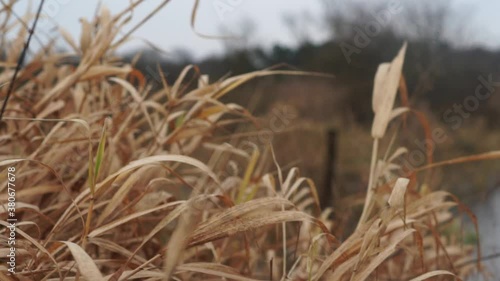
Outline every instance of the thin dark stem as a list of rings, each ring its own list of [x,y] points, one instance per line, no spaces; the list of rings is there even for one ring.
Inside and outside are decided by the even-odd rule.
[[[0,112],[0,121],[1,121],[6,108],[8,102],[14,88],[14,84],[18,74],[24,62],[25,57],[32,37],[34,33],[36,26],[44,4],[45,0],[41,0],[40,4],[38,8],[36,16],[31,29],[29,30],[29,34],[27,40],[21,53],[18,60],[14,74],[9,85],[8,91]]]
[[[11,5],[5,3],[4,0],[0,0],[0,2],[5,8],[8,12],[12,14],[23,27],[28,31],[30,30],[28,24],[13,10]],[[43,45],[42,41],[38,38],[36,34],[34,34],[34,39],[37,40],[40,45],[43,46]],[[4,23],[3,29],[7,25],[8,21],[6,20]]]

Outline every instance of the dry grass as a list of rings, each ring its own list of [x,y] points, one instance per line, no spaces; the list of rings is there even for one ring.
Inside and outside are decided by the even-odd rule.
[[[313,183],[300,175],[297,169],[281,170],[270,147],[262,151],[241,149],[234,145],[213,141],[230,132],[228,128],[242,122],[252,122],[253,116],[239,105],[221,103],[219,99],[250,79],[266,75],[303,73],[281,71],[260,71],[209,83],[198,72],[196,66],[188,66],[173,86],[163,80],[161,90],[154,91],[143,75],[114,56],[115,50],[126,40],[118,34],[129,15],[128,10],[113,16],[104,9],[92,22],[82,21],[83,35],[79,40],[63,35],[72,49],[68,54],[55,53],[50,45],[31,59],[21,72],[5,116],[1,136],[0,181],[1,219],[7,217],[7,166],[16,168],[17,264],[15,277],[1,272],[0,280],[345,280],[444,280],[464,277],[479,265],[469,262],[473,247],[462,244],[460,234],[449,234],[443,230],[452,223],[454,206],[466,210],[452,195],[441,191],[431,192],[420,188],[414,172],[408,179],[398,178],[397,158],[404,154],[404,148],[393,149],[382,158],[378,156],[377,145],[395,112],[393,106],[404,56],[404,48],[393,64],[384,64],[376,78],[374,101],[375,120],[372,132],[375,142],[365,210],[356,230],[344,241],[337,240],[329,231],[338,223],[329,218],[330,209],[319,211],[318,196]],[[15,20],[5,17],[10,22],[2,25],[1,35],[17,32],[17,37],[1,48],[6,51],[0,83],[8,83],[26,32]],[[8,228],[0,231],[2,261],[7,252]],[[61,64],[67,56],[79,56],[78,65]],[[189,71],[200,81],[187,79]],[[3,260],[0,269],[6,273],[6,264]],[[10,14],[5,6],[1,13]]]

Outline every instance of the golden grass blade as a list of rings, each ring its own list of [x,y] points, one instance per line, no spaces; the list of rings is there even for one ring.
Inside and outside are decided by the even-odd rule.
[[[195,167],[199,169],[212,179],[213,179],[215,183],[219,184],[220,182],[218,178],[205,164],[200,161],[188,156],[180,155],[156,155],[133,161],[126,166],[122,168],[117,172],[110,176],[100,184],[103,184],[113,179],[117,176],[121,174],[135,169],[146,165],[157,164],[161,162],[175,162],[187,164]]]
[[[275,197],[268,197],[264,198],[260,198],[245,202],[241,204],[236,205],[217,214],[213,216],[209,219],[198,226],[194,235],[201,232],[206,232],[219,229],[223,227],[227,224],[231,224],[235,220],[257,211],[270,210],[268,211],[279,209],[284,205],[286,207],[292,207],[293,205],[290,201],[283,198]]]
[[[109,252],[117,253],[123,256],[123,257],[127,257],[134,256],[134,260],[135,260],[139,263],[137,264],[142,264],[148,262],[143,257],[135,255],[135,257],[132,252],[127,249],[108,239],[104,239],[95,237],[88,240],[88,242],[95,245],[99,247],[111,251]]]
[[[382,138],[385,134],[393,109],[394,104],[401,75],[407,45],[405,42],[398,54],[392,62],[381,64],[377,70],[375,78],[373,94],[372,107],[375,114],[371,133],[373,138]]]
[[[90,47],[91,41],[92,28],[90,23],[85,19],[81,19],[80,22],[82,26],[82,29],[80,39],[80,49],[82,54],[85,55]]]
[[[115,220],[112,222],[95,229],[88,235],[90,238],[94,238],[103,234],[119,226],[148,214],[165,209],[169,208],[174,207],[181,204],[185,204],[186,201],[177,201],[165,204],[160,206],[139,212],[134,213]]]
[[[426,171],[424,170],[432,169],[438,167],[459,164],[473,162],[478,161],[491,160],[500,159],[500,151],[490,151],[492,152],[487,152],[485,153],[468,156],[455,158],[456,159],[447,160],[420,167],[415,170],[415,172]]]
[[[9,166],[16,163],[23,161],[25,161],[25,159],[7,159],[9,160],[4,160],[0,161],[0,167],[7,166]]]
[[[225,80],[220,84],[220,89],[213,94],[213,98],[219,99],[233,90],[237,88],[247,82],[255,78],[276,75],[304,76],[311,76],[328,78],[332,78],[333,76],[325,74],[297,71],[275,70],[260,70],[262,71],[257,71],[232,77]]]
[[[391,255],[396,251],[396,247],[402,240],[406,238],[416,230],[413,229],[409,229],[399,233],[392,237],[392,241],[390,245],[385,246],[379,254],[374,258],[370,262],[366,268],[359,272],[352,280],[357,281],[363,281],[367,279],[373,271]]]
[[[379,139],[375,137],[373,144],[371,159],[370,166],[370,170],[368,183],[366,195],[362,213],[360,218],[358,222],[357,229],[358,229],[367,221],[370,214],[372,210],[373,204],[373,196],[375,192],[375,188],[373,186],[376,181],[375,176],[377,159],[378,157],[378,153]]]
[[[249,162],[242,181],[238,190],[238,195],[236,200],[236,204],[239,204],[246,201],[253,199],[253,196],[255,196],[257,185],[255,188],[250,194],[247,194],[247,188],[251,177],[253,173],[258,160],[260,155],[258,148],[254,148],[252,155]]]
[[[91,132],[89,124],[85,121],[81,119],[74,118],[64,119],[59,119],[37,118],[31,118],[11,117],[4,117],[4,120],[14,120],[27,121],[48,122],[73,122],[81,125],[85,128],[88,133],[88,138],[90,142],[91,135],[90,137],[90,132]],[[32,129],[32,127],[36,125],[36,122],[30,122],[28,126],[21,131],[21,134],[24,134],[31,129]]]
[[[190,66],[186,66],[179,75],[171,89],[171,95],[173,99],[177,99],[180,95],[179,91],[182,84],[190,70],[194,69],[195,67],[192,65],[188,65]]]
[[[423,274],[408,281],[422,281],[428,279],[432,277],[443,275],[451,275],[455,277],[457,277],[456,275],[448,271],[444,270],[435,270]],[[459,280],[461,280],[460,278]]]
[[[159,222],[150,232],[143,240],[133,253],[136,254],[138,250],[144,246],[150,239],[166,226],[176,219],[184,212],[187,210],[187,201],[183,202],[172,211]]]
[[[113,212],[116,212],[117,208],[121,205],[123,201],[126,196],[134,186],[141,178],[143,171],[148,167],[142,167],[130,174],[130,175],[120,187],[113,195],[109,203],[99,216],[97,220],[97,225],[101,225]]]
[[[132,68],[128,65],[120,67],[113,66],[109,65],[96,65],[91,67],[80,77],[80,81],[85,81],[110,76],[124,76],[128,74],[132,71]],[[116,78],[110,78],[110,80],[114,79],[118,79]]]
[[[106,119],[103,126],[101,134],[101,137],[99,141],[96,157],[93,176],[94,175],[93,181],[91,187],[94,189],[97,179],[98,179],[100,170],[104,156],[107,136],[106,132],[107,128],[107,124],[111,121],[108,119]],[[94,190],[93,189],[92,192],[94,192]]]
[[[175,269],[182,261],[180,260],[186,247],[188,244],[189,238],[199,223],[201,215],[201,212],[194,206],[196,202],[196,198],[192,198],[195,199],[186,202],[187,206],[187,210],[180,216],[177,226],[169,240],[167,246],[167,251],[166,256],[164,262],[164,268],[165,276],[162,280],[169,281]]]
[[[80,246],[74,243],[67,241],[59,241],[65,244],[69,249],[77,264],[79,271],[87,280],[98,281],[105,281],[102,275],[94,261]]]
[[[314,200],[315,206],[316,204],[318,214],[322,213],[321,212],[321,209],[319,195],[318,190],[315,183],[310,179],[308,178],[307,180],[312,196]]]
[[[361,246],[356,263],[352,271],[351,280],[355,277],[355,275],[358,271],[360,263],[363,263],[368,255],[372,254],[374,248],[379,240],[381,232],[383,229],[382,219],[378,218],[371,224],[368,230],[364,233],[364,237]]]
[[[319,268],[317,269],[312,278],[313,281],[317,281],[321,279],[329,269],[333,266],[336,261],[340,259],[344,256],[346,252],[353,248],[362,246],[359,240],[361,231],[357,231],[353,234],[346,240],[322,262]],[[366,224],[362,227],[366,228]]]
[[[244,221],[240,220],[235,220],[232,222],[227,224],[222,228],[218,228],[211,230],[201,232],[196,230],[189,244],[190,247],[224,238],[233,236],[238,233],[254,229],[257,229],[264,226],[286,222],[293,222],[308,221],[313,222],[319,225],[319,221],[306,213],[298,211],[275,211],[273,212],[267,212],[255,217],[247,217]]]
[[[356,266],[358,260],[356,255],[346,260],[342,261],[342,262],[339,266],[335,267],[334,271],[332,272],[328,272],[324,275],[329,279],[326,280],[343,280],[349,271]]]

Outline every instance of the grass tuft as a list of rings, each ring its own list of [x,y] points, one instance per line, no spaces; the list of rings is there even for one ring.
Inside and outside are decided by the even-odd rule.
[[[114,15],[104,7],[91,21],[82,19],[82,37],[77,39],[61,30],[61,35],[71,48],[68,53],[58,53],[50,43],[19,71],[19,78],[5,112],[5,126],[1,134],[0,177],[0,224],[7,226],[7,167],[16,167],[17,266],[15,278],[7,276],[4,255],[0,258],[0,280],[339,280],[439,280],[459,280],[480,267],[480,258],[473,267],[468,261],[475,247],[463,243],[454,233],[444,229],[455,222],[453,207],[474,215],[450,193],[430,189],[427,184],[417,181],[419,172],[439,166],[500,157],[498,152],[433,163],[403,175],[398,160],[409,151],[397,146],[396,135],[391,140],[390,151],[381,151],[379,144],[392,120],[407,117],[408,104],[403,108],[393,108],[402,79],[401,73],[406,47],[406,43],[392,63],[382,64],[376,73],[373,103],[375,118],[372,131],[374,140],[369,182],[363,212],[355,230],[346,237],[335,237],[330,230],[342,225],[342,210],[320,209],[318,193],[312,181],[300,175],[297,168],[284,169],[278,164],[271,146],[261,151],[256,147],[250,153],[223,141],[235,137],[234,124],[244,123],[253,124],[256,119],[242,106],[219,100],[250,80],[269,75],[327,75],[294,71],[264,70],[223,79],[210,84],[195,66],[187,66],[172,86],[165,81],[150,81],[131,64],[120,61],[115,55],[116,49],[126,42],[131,33],[121,36],[119,31],[128,23],[130,13],[144,1],[134,1],[128,8]],[[3,58],[0,85],[7,83],[16,70],[14,63],[19,55],[18,43],[26,36],[25,27],[17,24],[4,4],[0,12],[0,34],[18,34],[9,41],[2,40]],[[8,228],[0,229],[1,253],[7,252]],[[163,1],[131,31],[136,29],[170,1]],[[80,60],[74,65],[63,63],[66,59],[77,56]],[[274,160],[275,168],[270,168],[269,159]],[[1,87],[2,97],[6,98],[5,87]]]

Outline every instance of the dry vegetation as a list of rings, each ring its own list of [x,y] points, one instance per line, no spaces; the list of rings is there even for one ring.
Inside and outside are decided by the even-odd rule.
[[[329,232],[339,223],[330,217],[331,209],[320,210],[318,195],[313,183],[300,175],[297,169],[280,169],[270,145],[263,151],[239,148],[234,142],[215,141],[222,136],[231,137],[231,128],[242,122],[254,122],[252,115],[239,105],[221,103],[219,99],[250,79],[275,74],[305,75],[297,72],[261,71],[208,83],[195,66],[188,66],[175,83],[169,86],[164,79],[160,90],[154,91],[143,75],[114,56],[115,50],[127,40],[118,32],[127,21],[130,9],[114,16],[104,9],[91,21],[82,21],[82,38],[76,39],[63,32],[62,36],[72,48],[70,53],[56,53],[51,43],[34,56],[21,72],[5,114],[1,137],[0,180],[1,224],[7,227],[7,166],[16,168],[17,252],[16,276],[8,275],[6,261],[8,228],[1,229],[0,280],[336,280],[458,280],[478,268],[479,263],[471,262],[474,245],[463,245],[461,234],[443,231],[454,222],[453,208],[467,212],[466,208],[447,192],[422,189],[415,171],[407,173],[408,178],[398,178],[400,171],[396,161],[406,151],[392,143],[387,151],[377,152],[378,145],[392,119],[406,113],[406,109],[394,109],[406,45],[392,63],[381,65],[377,73],[373,101],[375,116],[372,133],[374,144],[365,208],[355,231],[342,242]],[[9,83],[27,32],[4,6],[2,10],[1,34],[18,34],[2,46],[5,53],[0,74],[0,83]],[[73,65],[63,62],[70,56],[79,56],[79,64]],[[498,157],[498,153],[489,153],[476,159]],[[188,72],[193,72],[199,81],[187,79]],[[7,91],[2,87],[3,99]]]

